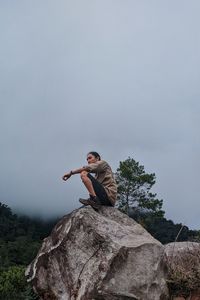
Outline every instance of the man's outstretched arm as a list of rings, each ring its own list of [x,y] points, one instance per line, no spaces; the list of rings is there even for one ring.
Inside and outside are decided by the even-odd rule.
[[[85,167],[84,169],[83,167],[78,169],[72,170],[68,173],[64,174],[62,178],[65,182],[67,180],[73,175],[78,174],[84,171],[85,171]]]

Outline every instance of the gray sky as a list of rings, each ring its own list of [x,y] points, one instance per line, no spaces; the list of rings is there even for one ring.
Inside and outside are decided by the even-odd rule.
[[[146,172],[156,172],[157,181],[153,191],[158,193],[158,199],[163,199],[166,217],[176,222],[181,222],[191,228],[200,229],[199,178],[200,163],[199,159],[200,147],[199,121],[200,107],[199,97],[200,93],[200,35],[199,0],[186,1],[182,0],[156,1],[142,0],[138,1],[130,0],[75,0],[71,1],[63,0],[52,1],[0,0],[0,170],[0,201],[19,211],[45,216],[58,214],[62,215],[79,206],[78,197],[88,196],[77,175],[65,183],[60,179],[64,172],[84,165],[86,153],[90,150],[97,150],[107,160],[115,171],[121,161],[130,156],[144,165]]]

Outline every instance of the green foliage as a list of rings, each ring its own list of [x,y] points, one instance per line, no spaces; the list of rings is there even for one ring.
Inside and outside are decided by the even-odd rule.
[[[175,223],[171,220],[167,220],[166,218],[152,218],[146,217],[145,220],[145,226],[151,235],[162,243],[165,244],[172,242],[174,242],[177,238],[178,236],[178,242],[183,241],[194,240],[195,231],[193,231],[189,230],[187,226],[183,226],[182,224],[173,224]]]
[[[30,300],[37,299],[37,297],[33,292],[31,286],[26,281],[24,273],[25,268],[35,257],[41,245],[43,238],[49,235],[50,232],[56,221],[56,220],[46,222],[38,219],[33,219],[23,216],[18,216],[12,213],[11,209],[7,206],[1,203],[0,204],[0,299],[13,300]]]
[[[137,207],[141,213],[150,213],[155,216],[160,217],[164,216],[164,211],[161,210],[163,202],[164,201],[156,199],[156,194],[150,192],[150,190],[155,183],[156,178],[154,173],[148,174],[144,171],[144,166],[139,165],[139,162],[137,162],[133,159],[129,157],[129,158],[124,161],[120,162],[120,165],[116,173],[116,178],[118,185],[119,209],[129,214],[130,212],[130,207],[135,208]]]
[[[54,224],[55,224],[56,220],[45,221],[35,218],[30,218],[26,216],[20,216],[20,217],[15,214],[13,214],[10,208],[4,204],[3,205],[0,201],[0,238],[3,238],[4,240],[11,241],[15,240],[16,237],[21,236],[26,236],[34,240],[42,239],[48,235]]]
[[[200,243],[200,230],[190,230],[190,235],[189,240],[191,241]]]
[[[0,272],[0,299],[13,300],[13,299],[18,300],[26,299],[27,300],[31,300],[38,299],[38,297],[33,292],[31,287],[27,284],[24,273],[25,271],[25,267],[21,266],[14,266],[10,267],[6,270]]]
[[[56,221],[57,220],[46,222],[42,220],[36,219],[32,219],[28,217],[24,216],[18,216],[12,213],[9,207],[1,203],[0,204],[0,268],[6,268],[13,265],[28,265],[32,260],[35,256],[41,244],[43,238],[49,235],[50,232]]]
[[[1,239],[0,242],[0,266],[6,268],[11,265],[28,265],[33,259],[36,255],[41,245],[41,240],[35,241],[25,236],[20,236],[22,237],[18,237],[13,241],[5,241]]]
[[[163,201],[156,198],[156,194],[151,193],[151,189],[156,181],[155,173],[148,174],[145,172],[144,167],[130,157],[124,161],[120,162],[119,168],[117,169],[116,176],[118,187],[119,209],[126,213],[149,231],[151,235],[164,244],[175,241],[178,234],[181,228],[181,231],[177,241],[200,241],[200,231],[195,231],[189,230],[187,226],[182,226],[182,224],[175,224],[170,220],[164,219],[164,212],[162,208]]]

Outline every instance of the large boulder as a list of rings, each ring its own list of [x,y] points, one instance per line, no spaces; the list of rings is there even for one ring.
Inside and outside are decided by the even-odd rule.
[[[42,246],[35,259],[29,266],[26,271],[27,279],[31,282],[41,299],[75,300],[126,300],[130,299],[139,300],[152,300],[167,299],[168,292],[165,279],[165,272],[162,260],[164,248],[161,243],[156,240],[141,226],[124,214],[115,208],[111,207],[103,207],[97,212],[90,207],[86,207],[74,211],[70,214],[63,217],[54,228],[50,236],[44,240]]]

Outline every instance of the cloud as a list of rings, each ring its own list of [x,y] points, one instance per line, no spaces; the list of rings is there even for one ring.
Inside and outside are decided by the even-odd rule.
[[[17,4],[10,1],[1,1],[0,8],[1,47],[0,54],[1,73],[0,78],[0,116],[1,152],[0,163],[2,171],[0,175],[1,201],[7,203],[16,209],[29,213],[40,213],[46,215],[61,214],[79,206],[78,198],[87,194],[77,176],[65,184],[60,179],[64,171],[85,165],[85,154],[92,149],[99,151],[116,171],[119,161],[131,156],[145,166],[146,170],[157,174],[157,182],[155,189],[163,200],[167,217],[198,229],[200,225],[197,217],[198,205],[198,182],[200,141],[198,132],[200,107],[199,100],[200,41],[198,32],[199,24],[199,1],[181,1],[162,3],[158,1],[149,2],[117,1],[54,1],[29,3],[21,0]]]

